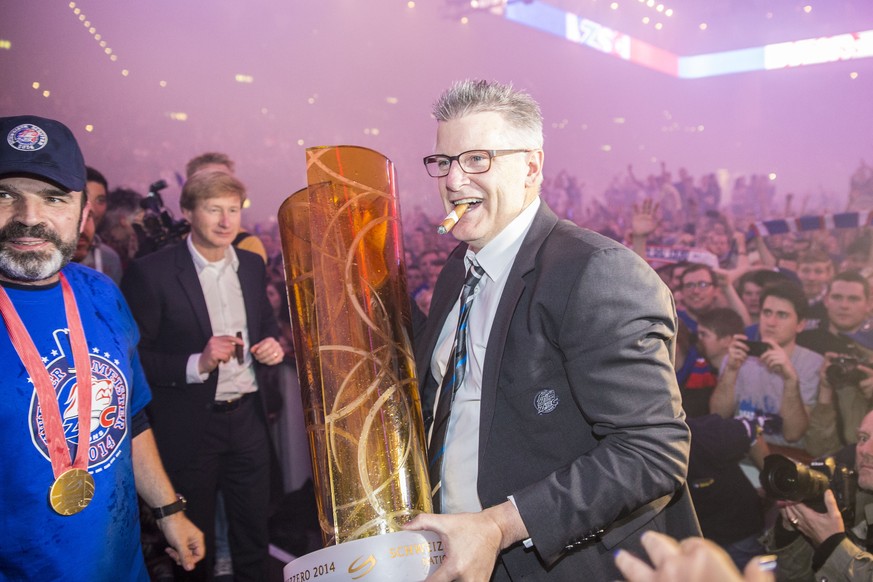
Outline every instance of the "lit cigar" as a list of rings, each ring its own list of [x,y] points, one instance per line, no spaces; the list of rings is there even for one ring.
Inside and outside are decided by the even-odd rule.
[[[466,212],[469,206],[466,202],[461,204],[457,205],[454,208],[440,224],[438,227],[438,234],[445,234],[451,231],[452,229]]]

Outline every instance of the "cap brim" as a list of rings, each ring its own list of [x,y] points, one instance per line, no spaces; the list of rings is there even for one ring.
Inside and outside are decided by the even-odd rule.
[[[58,168],[31,162],[12,162],[4,163],[0,162],[0,177],[15,175],[30,176],[49,181],[58,185],[69,191],[84,191],[86,183],[82,176],[74,175],[60,171]]]

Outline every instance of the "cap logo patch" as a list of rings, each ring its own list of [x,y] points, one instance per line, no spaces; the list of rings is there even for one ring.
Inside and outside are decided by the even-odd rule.
[[[48,137],[45,131],[36,125],[30,124],[22,124],[12,129],[7,136],[7,141],[10,146],[20,151],[36,151],[42,149],[48,143]]]

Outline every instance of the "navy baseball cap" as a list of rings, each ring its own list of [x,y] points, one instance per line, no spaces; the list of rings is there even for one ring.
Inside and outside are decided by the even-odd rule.
[[[83,191],[86,184],[86,169],[82,153],[76,140],[69,128],[55,120],[29,115],[0,118],[0,176],[12,174],[25,174],[37,176],[53,182],[71,191]]]

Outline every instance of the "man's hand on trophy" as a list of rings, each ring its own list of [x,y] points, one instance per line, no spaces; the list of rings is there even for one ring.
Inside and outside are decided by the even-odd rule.
[[[450,582],[454,580],[460,580],[464,582],[486,582],[490,579],[499,551],[515,543],[528,537],[526,529],[514,505],[509,501],[478,513],[446,514],[421,514],[404,526],[405,530],[429,530],[439,534],[444,546],[446,557],[437,571],[427,578],[426,582]]]

